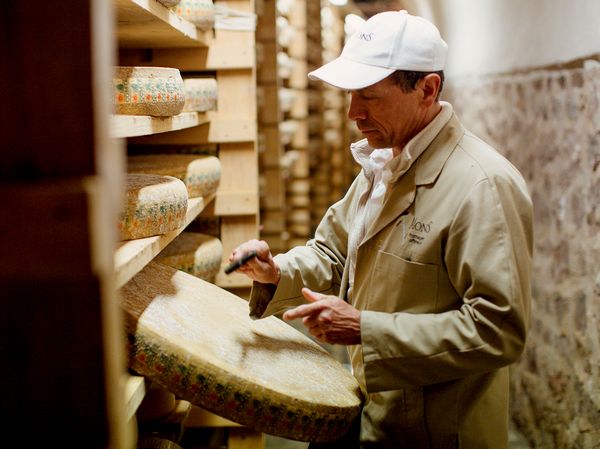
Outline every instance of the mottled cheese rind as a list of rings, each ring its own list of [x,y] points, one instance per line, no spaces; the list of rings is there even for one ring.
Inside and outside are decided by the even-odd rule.
[[[220,183],[221,175],[221,164],[219,159],[214,156],[166,154],[150,154],[146,155],[136,155],[128,157],[128,166],[127,171],[130,173],[149,173],[175,177],[183,181],[186,186],[190,198],[201,197],[207,197],[215,193]]]
[[[181,0],[178,4],[172,7],[172,10],[179,16],[195,24],[196,27],[202,30],[209,30],[214,26],[215,20],[215,7],[212,0]]]
[[[175,68],[161,67],[136,67],[118,66],[114,68],[113,81],[113,103],[116,114],[161,116],[173,116],[182,112],[185,101],[185,91],[182,78],[179,70]]]
[[[178,4],[180,0],[158,0],[162,5],[168,8],[170,8]]]
[[[251,320],[246,301],[215,285],[156,262],[151,262],[121,289],[122,306],[125,312],[129,346],[130,368],[188,401],[233,421],[262,432],[303,441],[330,441],[344,435],[360,412],[363,399],[358,383],[351,373],[323,348],[296,329],[274,316],[258,320]]]
[[[183,111],[200,112],[215,110],[217,106],[218,91],[216,78],[184,78],[185,100]]]
[[[188,195],[186,186],[182,181],[174,177],[151,174],[127,174],[125,196],[119,217],[118,228],[121,240],[128,240],[160,235],[179,228],[184,225],[187,211]]]
[[[213,282],[220,268],[223,256],[223,247],[222,243],[218,238],[201,233],[191,232],[183,232],[158,255],[155,260],[161,263],[190,274],[209,282]]]

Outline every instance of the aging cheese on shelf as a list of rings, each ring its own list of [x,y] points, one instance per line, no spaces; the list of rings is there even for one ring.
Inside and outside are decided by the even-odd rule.
[[[181,75],[179,69],[164,67],[135,67],[119,66],[114,68],[113,81],[113,102],[116,114],[163,116],[171,116],[179,114],[182,110],[185,102],[185,92]]]
[[[184,78],[185,102],[183,111],[202,112],[216,109],[218,93],[216,79],[212,78]]]
[[[126,180],[126,193],[119,219],[118,226],[121,240],[129,240],[159,235],[180,228],[184,224],[187,210],[188,196],[186,186],[181,180],[174,177],[151,174],[128,174]]]
[[[157,0],[166,7],[169,8],[174,6],[178,4],[180,0]]]
[[[215,20],[215,7],[212,0],[181,0],[178,4],[172,7],[172,10],[179,16],[195,24],[198,29],[205,30],[209,30],[214,26]]]
[[[129,367],[183,399],[233,421],[262,432],[303,441],[331,441],[345,434],[362,408],[363,399],[358,382],[347,369],[322,347],[299,331],[275,316],[253,321],[250,317],[247,301],[224,289],[183,272],[153,261],[120,289],[128,339]]]
[[[167,176],[171,176],[179,179],[185,184],[190,198],[201,197],[206,197],[215,193],[219,185],[221,177],[221,164],[219,159],[214,156],[209,156],[182,154],[147,154],[143,155],[133,155],[128,157],[128,173],[149,173]]]
[[[183,232],[160,253],[156,258],[158,262],[188,273],[209,282],[213,282],[220,268],[223,255],[223,247],[222,243],[218,238],[204,234],[193,232]]]

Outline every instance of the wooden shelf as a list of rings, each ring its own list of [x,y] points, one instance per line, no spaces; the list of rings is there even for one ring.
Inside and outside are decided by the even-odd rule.
[[[206,113],[190,112],[184,112],[175,116],[167,117],[140,116],[132,115],[118,115],[116,114],[111,116],[111,135],[115,138],[122,138],[149,135],[165,132],[190,128],[210,122]]]
[[[178,229],[161,235],[121,242],[115,253],[114,260],[117,288],[121,287],[143,268],[186,228],[214,198],[214,194],[210,197],[206,198],[190,198],[188,201],[188,208],[184,224]]]
[[[141,404],[146,393],[146,381],[144,377],[135,375],[125,374],[126,377],[125,382],[125,394],[126,416],[129,421],[135,414],[140,405]]]
[[[112,0],[117,18],[116,32],[119,48],[160,48],[183,47],[202,47],[208,45],[212,36],[211,31],[201,31],[191,22],[182,18],[156,0]]]

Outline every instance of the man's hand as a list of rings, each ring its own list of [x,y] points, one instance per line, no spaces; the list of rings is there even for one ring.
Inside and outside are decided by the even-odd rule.
[[[244,243],[235,248],[229,257],[228,262],[232,262],[239,259],[244,255],[252,251],[256,251],[257,256],[251,259],[235,271],[243,273],[253,280],[261,283],[278,285],[280,277],[280,271],[273,258],[268,245],[265,241],[259,241],[254,239]]]
[[[361,343],[360,330],[360,311],[344,301],[335,296],[322,294],[314,292],[307,288],[302,288],[302,294],[310,303],[299,306],[284,313],[283,318],[287,321],[302,317],[303,324],[308,328],[309,332],[319,340],[326,343],[334,344],[353,345]]]

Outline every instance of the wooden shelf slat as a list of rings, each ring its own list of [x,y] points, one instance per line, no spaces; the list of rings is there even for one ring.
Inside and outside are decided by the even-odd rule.
[[[197,198],[190,198],[188,201],[188,208],[184,225],[178,229],[161,235],[121,242],[115,253],[114,260],[117,288],[120,288],[136,274],[157,255],[187,227],[214,198],[214,194],[206,199],[201,197]]]
[[[135,375],[125,374],[126,377],[125,382],[125,394],[126,416],[129,421],[134,416],[142,401],[146,393],[146,381],[144,377]]]
[[[204,124],[210,122],[206,113],[190,112],[184,112],[177,115],[168,117],[159,117],[115,114],[111,116],[111,135],[115,138],[122,138],[149,135],[170,131],[185,129]]]
[[[211,38],[211,32],[199,30],[193,23],[180,17],[174,12],[160,3],[156,0],[113,0],[117,20],[116,27],[116,33],[119,47],[126,48],[161,48],[206,46]]]

